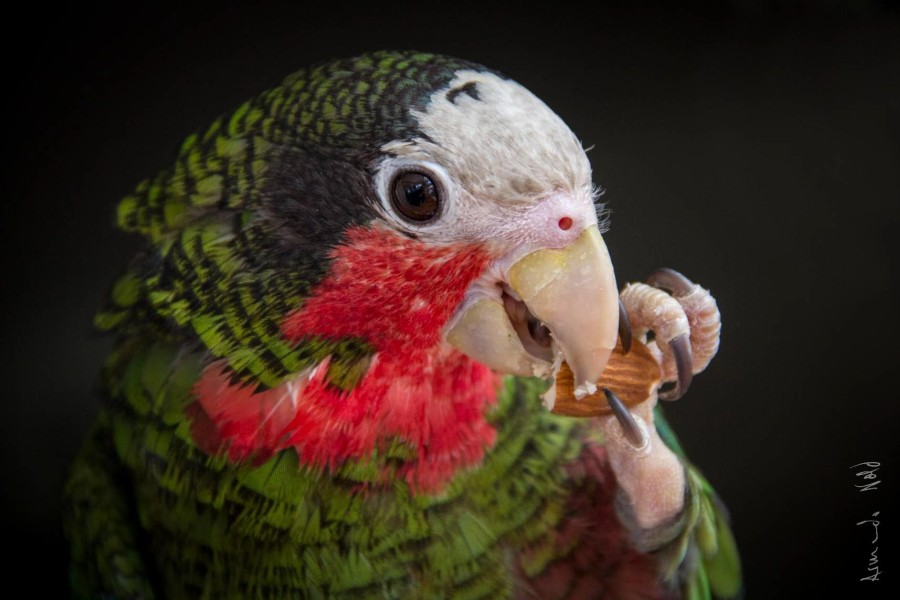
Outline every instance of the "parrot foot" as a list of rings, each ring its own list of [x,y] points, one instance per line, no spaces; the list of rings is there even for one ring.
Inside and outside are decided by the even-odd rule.
[[[673,270],[661,269],[651,274],[646,283],[629,283],[620,294],[621,309],[626,317],[619,322],[623,348],[627,348],[629,321],[632,337],[647,345],[659,364],[663,382],[671,382],[629,409],[611,392],[604,390],[613,415],[599,420],[606,442],[607,454],[619,486],[619,513],[636,546],[647,551],[662,547],[678,534],[686,505],[687,483],[685,469],[679,458],[664,444],[654,425],[654,410],[658,398],[676,400],[687,391],[693,375],[705,369],[719,347],[720,317],[714,298],[707,291]]]
[[[628,409],[610,392],[604,390],[613,413],[609,416],[599,418],[599,424],[604,437],[609,461],[617,480],[624,510],[621,518],[634,539],[655,539],[654,531],[671,531],[671,525],[681,514],[685,505],[685,488],[686,482],[684,468],[677,456],[664,444],[655,427],[653,410],[657,402],[657,396],[654,392],[649,399]],[[659,540],[658,547],[666,543],[669,539]]]
[[[659,398],[665,400],[676,400],[685,394],[694,375],[704,370],[718,350],[721,323],[720,316],[715,300],[707,290],[692,282],[681,274],[671,269],[658,269],[649,276],[646,283],[633,283],[626,285],[620,295],[620,301],[632,329],[632,335],[647,345],[657,358],[660,365],[663,381],[669,383],[659,390]]]

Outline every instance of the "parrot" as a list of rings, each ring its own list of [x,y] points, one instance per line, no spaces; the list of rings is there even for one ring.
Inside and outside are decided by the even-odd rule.
[[[604,236],[610,221],[581,142],[556,113],[524,87],[499,72],[466,60],[415,51],[380,51],[321,63],[298,72],[186,138],[171,165],[141,183],[117,205],[117,226],[141,239],[142,247],[117,277],[95,318],[95,326],[116,340],[98,378],[101,403],[97,420],[72,465],[63,494],[63,525],[70,549],[70,582],[75,598],[190,598],[614,598],[734,598],[742,594],[740,559],[726,508],[702,474],[687,458],[656,401],[681,395],[718,349],[719,315],[710,293],[673,270],[661,270],[619,292]],[[604,373],[631,345],[648,347],[662,379],[639,404],[628,405],[601,381]],[[581,419],[557,413],[563,394],[555,379],[564,367],[570,370],[575,405],[600,395],[609,403],[607,414]]]

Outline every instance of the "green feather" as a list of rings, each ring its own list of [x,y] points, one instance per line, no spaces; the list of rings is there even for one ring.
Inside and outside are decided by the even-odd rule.
[[[685,463],[691,503],[686,509],[685,526],[676,540],[660,554],[660,560],[667,578],[674,579],[676,575],[684,582],[682,592],[685,597],[702,599],[715,598],[724,600],[738,597],[742,589],[742,578],[739,554],[724,507],[712,487],[697,468],[688,461],[678,440],[665,418],[661,407],[657,406],[654,412],[656,428],[662,440]],[[684,560],[692,554],[696,554],[699,560]]]

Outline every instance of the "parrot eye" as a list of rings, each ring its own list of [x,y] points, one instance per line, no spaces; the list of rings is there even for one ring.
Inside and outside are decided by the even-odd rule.
[[[424,222],[432,219],[440,212],[440,203],[438,189],[433,180],[427,175],[416,172],[406,172],[398,175],[394,180],[391,198],[392,205],[402,216],[411,221]]]

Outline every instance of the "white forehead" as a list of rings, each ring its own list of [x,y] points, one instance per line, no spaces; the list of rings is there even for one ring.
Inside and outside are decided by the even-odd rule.
[[[590,166],[579,141],[561,119],[540,100],[521,85],[491,73],[461,69],[447,87],[434,93],[424,111],[411,110],[423,135],[412,140],[391,142],[382,149],[399,157],[438,163],[464,192],[480,200],[507,204],[530,203],[557,190],[575,192],[590,189]]]

